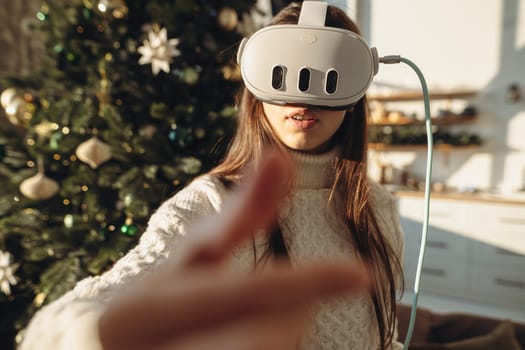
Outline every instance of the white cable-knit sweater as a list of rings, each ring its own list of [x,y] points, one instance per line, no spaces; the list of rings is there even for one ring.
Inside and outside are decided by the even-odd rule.
[[[142,236],[139,244],[114,265],[112,269],[100,276],[88,278],[78,283],[74,289],[38,312],[27,328],[20,350],[96,350],[101,349],[97,332],[98,319],[112,295],[125,283],[151,271],[171,254],[176,254],[180,239],[186,234],[189,225],[203,215],[219,211],[227,192],[222,183],[213,176],[205,175],[196,179],[185,188],[162,204],[152,216],[146,231]],[[341,205],[336,198],[332,205],[328,205],[329,187],[333,179],[332,163],[337,153],[333,151],[320,155],[292,153],[297,163],[297,182],[293,194],[283,207],[280,217],[280,226],[287,244],[292,263],[299,265],[303,262],[309,262],[330,259],[348,258],[355,255],[347,227],[337,209]],[[379,348],[379,339],[372,302],[366,294],[355,297],[342,297],[319,303],[312,312],[312,326],[301,345],[301,349],[309,350],[348,349],[366,350]],[[393,246],[398,256],[402,257],[403,241],[394,199],[378,185],[372,183],[372,197],[381,229]],[[242,270],[253,269],[254,251],[251,242],[237,249],[232,258],[233,267]],[[395,342],[393,349],[402,348],[401,344]],[[263,251],[256,248],[257,255]]]

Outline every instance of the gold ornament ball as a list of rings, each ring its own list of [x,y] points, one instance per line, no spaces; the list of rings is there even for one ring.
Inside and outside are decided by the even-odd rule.
[[[233,9],[229,7],[223,7],[225,8],[221,9],[218,15],[218,22],[220,26],[224,29],[228,31],[232,31],[233,30],[237,27],[238,23],[238,17],[237,12]]]
[[[5,109],[11,102],[15,97],[17,94],[17,92],[15,88],[6,88],[0,95],[0,102],[1,106]]]
[[[28,126],[30,121],[32,118],[32,114],[30,110],[31,104],[29,104],[20,97],[14,97],[10,102],[5,109],[5,112],[9,120],[12,124],[17,125],[24,127]]]

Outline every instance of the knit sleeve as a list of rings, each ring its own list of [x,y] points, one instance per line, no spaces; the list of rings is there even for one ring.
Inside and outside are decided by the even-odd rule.
[[[102,348],[98,338],[98,320],[104,311],[108,301],[127,282],[138,279],[155,269],[171,254],[175,254],[181,238],[186,234],[188,226],[204,215],[219,211],[225,194],[225,189],[218,179],[208,176],[202,176],[162,204],[150,218],[148,225],[137,246],[132,249],[109,270],[100,276],[89,277],[81,281],[70,291],[57,300],[44,307],[33,317],[24,334],[20,350],[46,349],[61,350],[97,350]]]

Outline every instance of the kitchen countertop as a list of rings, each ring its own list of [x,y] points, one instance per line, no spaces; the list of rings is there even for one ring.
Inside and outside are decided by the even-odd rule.
[[[471,201],[479,201],[500,204],[512,204],[525,205],[525,191],[519,192],[508,193],[478,192],[466,192],[447,191],[443,192],[431,192],[430,199],[445,199]],[[424,193],[425,192],[400,188],[391,188],[387,187],[395,196],[402,197],[424,197]]]

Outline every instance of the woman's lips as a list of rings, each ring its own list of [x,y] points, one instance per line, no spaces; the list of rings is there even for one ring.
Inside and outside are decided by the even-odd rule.
[[[297,128],[302,129],[308,129],[314,126],[318,121],[317,119],[306,119],[300,120],[292,118],[288,118],[288,120],[291,124]]]
[[[291,113],[285,117],[291,125],[297,128],[302,129],[307,129],[313,127],[319,121],[315,114],[305,109],[305,110],[296,111],[295,113]]]

